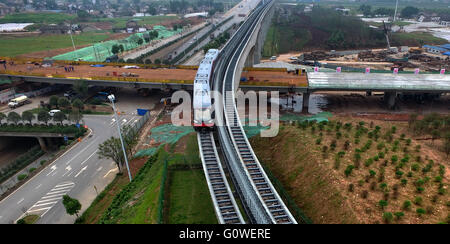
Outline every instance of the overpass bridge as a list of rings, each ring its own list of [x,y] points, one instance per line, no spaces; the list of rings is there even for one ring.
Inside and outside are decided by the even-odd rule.
[[[36,138],[38,141],[42,150],[47,152],[48,147],[51,147],[57,143],[53,140],[56,138],[57,139],[61,139],[66,137],[69,138],[75,138],[75,133],[59,133],[37,132],[0,132],[0,137],[21,137]]]

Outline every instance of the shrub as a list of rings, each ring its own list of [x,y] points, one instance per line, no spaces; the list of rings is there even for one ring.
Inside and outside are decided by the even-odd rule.
[[[424,188],[422,187],[417,187],[416,189],[418,193],[422,193],[424,190]]]
[[[41,166],[45,164],[47,161],[45,160],[41,160],[40,163]]]
[[[382,208],[380,209],[384,209],[384,206],[385,208],[388,204],[389,203],[385,200],[381,200],[378,202],[378,206]]]
[[[420,166],[419,164],[414,164],[411,166],[411,170],[415,171],[419,170]]]
[[[420,206],[422,204],[423,200],[421,197],[416,197],[414,201],[415,204]]]
[[[320,145],[322,140],[323,139],[319,138],[316,140],[316,145]]]
[[[352,165],[351,165],[347,166],[347,167],[344,173],[345,173],[346,177],[347,177],[351,174],[353,169],[354,169],[354,166]]]
[[[65,150],[66,148],[66,146],[62,145],[61,147],[60,145],[60,150]]]
[[[25,180],[23,179],[27,178],[27,174],[21,174],[17,176],[17,179],[20,181]]]
[[[394,214],[397,218],[398,219],[399,219],[404,216],[404,213],[402,212],[395,212]]]
[[[383,216],[383,220],[387,223],[388,223],[392,222],[393,218],[393,214],[390,212],[384,212],[382,218]]]
[[[406,186],[408,181],[406,180],[408,179],[402,179],[401,182],[402,185],[405,186]]]
[[[399,171],[395,171],[397,172],[395,173],[397,178],[401,178],[404,173],[404,172],[397,170]]]
[[[437,176],[434,178],[434,182],[436,182],[441,183],[442,181],[442,177],[441,176]]]
[[[35,168],[30,168],[29,171],[31,173],[35,171],[37,169]]]
[[[369,170],[369,173],[371,177],[374,177],[376,174],[377,173],[373,170]]]
[[[402,206],[404,210],[410,210],[412,204],[411,201],[407,200],[405,202],[404,200],[403,206]]]
[[[424,209],[420,208],[419,207],[416,211],[416,212],[419,216],[419,217],[426,213],[426,211]]]

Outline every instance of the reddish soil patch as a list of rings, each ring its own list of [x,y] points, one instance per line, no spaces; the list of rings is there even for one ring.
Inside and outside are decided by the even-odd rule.
[[[130,165],[130,169],[132,176],[132,177],[136,176],[136,175],[140,169],[144,166],[148,159],[147,157],[143,157],[141,158],[137,158],[132,160],[129,165]]]

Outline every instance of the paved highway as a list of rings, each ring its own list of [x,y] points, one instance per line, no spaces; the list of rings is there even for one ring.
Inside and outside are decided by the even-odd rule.
[[[61,200],[63,195],[67,194],[79,200],[82,205],[82,212],[86,209],[95,198],[98,192],[101,192],[114,177],[117,172],[116,164],[111,159],[99,159],[97,153],[99,144],[100,144],[112,136],[117,136],[116,123],[112,115],[104,116],[89,116],[85,115],[84,119],[89,128],[92,129],[92,136],[85,139],[76,145],[6,198],[0,202],[0,223],[13,223],[26,214],[36,214],[41,216],[38,223],[66,224],[73,223],[76,217],[67,214]],[[132,114],[120,116],[121,125],[133,125],[140,117]]]

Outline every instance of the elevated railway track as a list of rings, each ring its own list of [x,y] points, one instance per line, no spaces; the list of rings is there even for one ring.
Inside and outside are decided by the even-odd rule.
[[[215,111],[224,110],[223,118],[216,111],[216,128],[222,154],[237,192],[251,223],[260,224],[296,224],[297,222],[288,209],[270,181],[254,152],[246,136],[239,118],[235,102],[235,75],[239,68],[238,64],[244,57],[244,51],[249,44],[249,40],[258,30],[258,26],[264,18],[268,10],[272,7],[273,1],[262,1],[253,11],[221,51],[220,57],[217,62],[212,81],[213,90],[223,94],[223,100],[215,99]],[[198,134],[202,159],[206,176],[218,217],[220,223],[224,221],[220,218],[221,212],[217,207],[220,200],[214,192],[214,185],[222,189],[225,185],[226,180],[222,177],[213,177],[211,173],[220,173],[219,170],[212,171],[220,162],[216,164],[217,154],[210,151],[214,141],[213,135],[203,132]],[[233,196],[228,193],[223,196],[227,199]],[[211,159],[210,166],[205,164]],[[217,184],[213,183],[213,179],[217,179]],[[237,209],[231,205],[230,209]],[[205,155],[211,155],[210,159]]]

